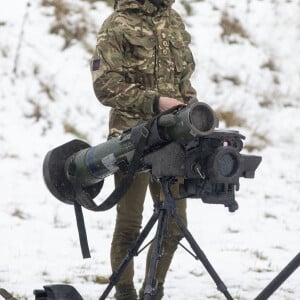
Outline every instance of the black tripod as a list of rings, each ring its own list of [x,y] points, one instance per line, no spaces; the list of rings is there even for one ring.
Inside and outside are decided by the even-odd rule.
[[[170,190],[170,186],[174,181],[174,177],[162,177],[160,180],[165,199],[156,206],[152,216],[134,243],[129,250],[127,255],[118,268],[113,273],[110,278],[110,282],[98,300],[105,300],[111,290],[116,284],[130,261],[139,253],[138,251],[142,244],[157,221],[158,221],[157,229],[155,237],[153,241],[154,244],[152,253],[144,291],[144,300],[151,300],[151,297],[156,294],[157,287],[156,274],[157,267],[162,251],[162,242],[167,230],[168,219],[173,218],[181,232],[188,242],[195,253],[195,257],[200,260],[216,284],[219,291],[223,293],[226,299],[233,300],[225,285],[193,237],[184,224],[177,215],[176,210],[176,202]]]

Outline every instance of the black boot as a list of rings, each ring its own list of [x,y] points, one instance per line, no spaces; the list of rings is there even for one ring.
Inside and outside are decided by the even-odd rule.
[[[137,294],[135,288],[133,284],[118,284],[114,287],[116,288],[115,299],[118,300],[137,300]]]
[[[164,294],[164,290],[163,283],[158,283],[156,294],[151,297],[151,300],[161,300],[163,298]],[[143,300],[144,298],[144,288],[145,286],[143,285],[139,292],[139,300]]]

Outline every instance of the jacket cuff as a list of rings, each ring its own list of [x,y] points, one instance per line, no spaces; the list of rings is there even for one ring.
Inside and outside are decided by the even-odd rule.
[[[160,112],[159,107],[159,103],[160,95],[156,95],[154,99],[153,106],[154,115],[155,114],[159,114]]]
[[[157,96],[156,92],[152,91],[147,91],[145,94],[144,98],[143,107],[143,111],[146,115],[147,114],[153,115],[155,113],[154,108],[155,97]]]

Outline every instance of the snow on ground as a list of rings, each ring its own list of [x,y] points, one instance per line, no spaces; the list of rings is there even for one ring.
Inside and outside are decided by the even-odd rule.
[[[86,222],[92,257],[89,261],[81,259],[73,209],[55,200],[46,189],[42,177],[42,162],[47,151],[72,139],[79,135],[93,145],[104,141],[107,131],[108,109],[98,103],[92,91],[88,62],[90,55],[87,50],[94,45],[95,31],[111,10],[102,1],[90,4],[86,1],[62,1],[74,8],[63,19],[70,29],[87,24],[88,30],[82,42],[71,41],[67,48],[63,37],[48,33],[56,22],[53,7],[41,6],[48,1],[31,1],[31,7],[26,7],[27,1],[12,0],[0,3],[0,83],[0,176],[1,198],[0,221],[0,286],[12,292],[19,299],[33,299],[32,291],[46,284],[65,283],[74,285],[87,300],[98,298],[106,285],[96,283],[110,275],[109,254],[115,214],[114,209],[103,213],[85,212]],[[234,112],[232,125],[227,118],[220,126],[237,129],[247,136],[245,145],[256,154],[262,155],[263,160],[254,180],[241,179],[241,188],[236,197],[241,207],[233,215],[221,206],[203,204],[200,199],[188,199],[189,228],[235,299],[253,299],[280,270],[299,252],[300,244],[299,238],[300,146],[299,92],[300,88],[300,2],[295,0],[285,1],[242,1],[209,0],[190,2],[193,14],[187,15],[179,3],[175,4],[185,17],[193,42],[192,48],[197,66],[193,81],[199,93],[199,99],[208,103],[219,112]],[[201,264],[180,248],[172,264],[166,284],[166,299],[223,299],[222,294],[217,291],[214,283]],[[298,269],[270,299],[300,299],[300,272]],[[140,286],[144,276],[145,252],[136,257],[136,286]],[[112,189],[112,179],[108,178],[99,198],[104,199]],[[152,213],[151,198],[147,196],[144,217],[145,223]],[[226,21],[240,25],[234,32],[224,31]],[[21,29],[26,11],[24,30],[22,36]],[[13,72],[17,56],[17,71]],[[22,42],[18,51],[20,35]]]

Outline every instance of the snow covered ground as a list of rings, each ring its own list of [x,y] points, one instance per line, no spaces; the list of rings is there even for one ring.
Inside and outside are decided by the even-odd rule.
[[[47,151],[78,136],[95,145],[106,140],[108,109],[98,103],[92,91],[88,62],[95,39],[95,33],[104,19],[112,10],[102,2],[84,1],[57,1],[64,14],[54,10],[53,1],[33,0],[28,8],[26,0],[11,0],[0,2],[0,183],[1,193],[0,226],[0,286],[12,292],[19,299],[33,299],[32,291],[46,284],[65,283],[74,285],[86,300],[97,299],[106,286],[101,283],[110,275],[109,251],[114,223],[114,208],[102,214],[85,211],[86,223],[92,256],[88,261],[81,259],[73,209],[53,198],[44,185],[42,177],[42,162]],[[253,299],[300,250],[299,198],[300,188],[300,58],[300,2],[295,0],[252,0],[244,1],[206,0],[174,5],[184,16],[193,40],[192,48],[197,66],[193,82],[198,91],[199,99],[210,104],[221,116],[221,127],[237,129],[247,136],[246,148],[264,157],[254,180],[241,179],[241,188],[236,197],[241,208],[232,215],[221,206],[203,204],[200,199],[188,199],[189,228],[235,299]],[[203,267],[183,250],[178,249],[166,282],[166,299],[224,299],[223,295],[217,291],[214,283]],[[270,299],[300,299],[300,270],[297,270]],[[144,276],[145,252],[136,257],[136,286],[140,286]],[[112,190],[112,179],[108,178],[100,197],[104,199]],[[145,222],[152,213],[151,198],[147,196],[144,215]],[[184,9],[188,3],[193,10],[189,14]],[[77,34],[80,41],[71,38]]]

